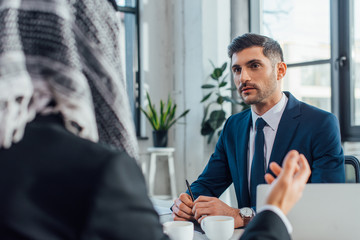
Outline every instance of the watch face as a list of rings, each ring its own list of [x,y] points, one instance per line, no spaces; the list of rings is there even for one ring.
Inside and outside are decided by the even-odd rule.
[[[246,208],[242,208],[241,207],[240,212],[244,217],[252,217],[253,215],[253,210],[250,208],[244,207]]]

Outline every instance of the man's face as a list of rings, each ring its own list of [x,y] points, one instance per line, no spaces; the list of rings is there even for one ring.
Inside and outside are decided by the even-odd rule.
[[[243,50],[232,55],[232,70],[235,84],[240,95],[244,102],[249,105],[254,104],[267,104],[275,101],[281,91],[279,78],[278,77],[278,66],[263,54],[263,48],[254,46]]]

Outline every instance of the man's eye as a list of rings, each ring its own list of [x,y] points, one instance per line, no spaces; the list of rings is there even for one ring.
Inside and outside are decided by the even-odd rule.
[[[234,68],[233,71],[235,73],[240,73],[241,72],[241,68]]]
[[[253,68],[259,68],[260,66],[260,64],[256,63],[254,63],[250,66]]]

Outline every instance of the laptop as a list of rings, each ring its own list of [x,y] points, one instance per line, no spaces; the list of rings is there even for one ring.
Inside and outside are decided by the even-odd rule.
[[[322,240],[351,240],[360,239],[360,184],[307,184],[304,190],[302,197],[288,214],[287,216],[293,227],[292,240],[307,240],[311,239]],[[271,185],[263,184],[258,186],[257,191],[257,204],[256,209],[260,209],[265,203],[265,199]]]

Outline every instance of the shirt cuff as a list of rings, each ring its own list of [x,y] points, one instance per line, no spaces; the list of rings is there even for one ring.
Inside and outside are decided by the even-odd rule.
[[[273,205],[266,205],[259,209],[259,211],[257,213],[268,210],[273,212],[279,216],[285,225],[287,229],[289,234],[291,234],[293,230],[293,228],[290,222],[283,212],[277,207]]]

